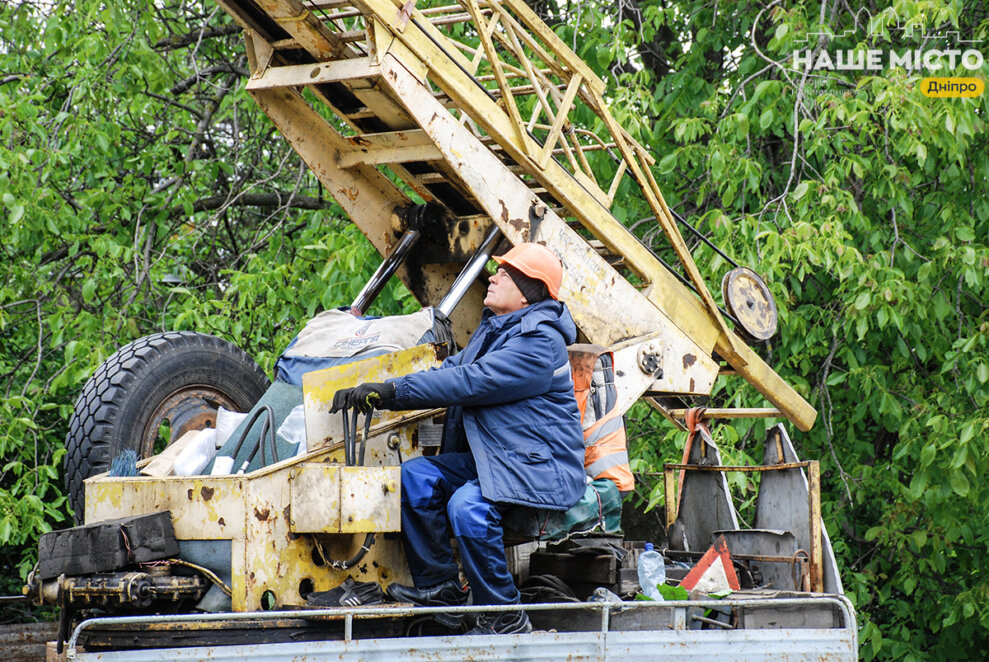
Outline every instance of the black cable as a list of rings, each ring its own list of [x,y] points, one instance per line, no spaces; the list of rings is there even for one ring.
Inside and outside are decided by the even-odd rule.
[[[700,295],[693,283],[683,276],[650,248],[647,245],[646,247],[661,264],[683,284],[696,294]],[[736,328],[743,328],[737,319],[720,306],[717,308],[725,318],[732,322]]]
[[[350,445],[351,442],[349,434],[350,425],[349,418],[349,408],[345,406],[342,410],[343,432],[343,440],[346,466],[353,466],[353,460],[351,456]]]
[[[329,560],[324,558],[324,562],[328,562],[330,566],[337,569],[346,570],[360,562],[375,542],[375,533],[372,532],[367,534],[361,547],[352,558],[343,561]]]
[[[261,467],[268,466],[266,462],[263,446],[266,431],[268,434],[268,439],[272,454],[273,464],[279,462],[274,426],[274,413],[270,406],[265,405],[268,415],[262,428],[259,443],[261,450]]]
[[[274,419],[274,413],[270,406],[265,405],[255,410],[246,424],[236,444],[232,456],[235,462],[250,431],[254,426],[261,415],[266,413],[266,418],[262,426],[258,442],[247,459],[241,467],[238,473],[244,472],[256,455],[261,444],[266,431],[271,430],[272,440],[274,439],[273,434],[273,428],[271,423]],[[264,459],[262,452],[262,464]]]
[[[686,227],[722,257],[736,268],[741,266],[737,263],[712,242],[702,233],[690,224],[681,216],[675,211],[671,209],[670,211],[674,218]]]
[[[358,462],[358,466],[365,466],[365,455],[366,447],[371,425],[371,420],[374,409],[373,405],[366,414],[365,423],[362,437]],[[357,414],[355,410],[355,423],[357,418]]]

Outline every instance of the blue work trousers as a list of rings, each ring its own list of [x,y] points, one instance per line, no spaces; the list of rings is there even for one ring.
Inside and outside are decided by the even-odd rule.
[[[469,453],[445,453],[435,456],[414,458],[401,464],[401,521],[404,545],[410,568],[416,587],[422,589],[459,577],[453,555],[448,527],[458,542],[460,558],[473,595],[473,604],[518,604],[521,598],[508,570],[503,541],[502,508],[508,507],[484,498],[481,492],[473,456]]]

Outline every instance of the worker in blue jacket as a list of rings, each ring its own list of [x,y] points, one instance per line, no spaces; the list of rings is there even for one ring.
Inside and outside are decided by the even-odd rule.
[[[424,606],[452,606],[465,604],[471,591],[474,604],[520,604],[520,595],[508,570],[501,523],[505,509],[514,505],[565,511],[579,500],[585,489],[583,434],[573,388],[566,346],[576,339],[576,328],[567,307],[557,299],[562,276],[562,265],[553,253],[539,244],[523,243],[497,258],[500,268],[490,279],[481,323],[462,352],[447,359],[440,367],[380,383],[369,383],[338,392],[333,407],[416,409],[447,406],[446,421],[440,455],[414,458],[402,464],[402,534],[415,587],[391,584],[386,591],[392,599]],[[483,614],[471,633],[518,633],[532,631],[524,611]],[[461,586],[447,530],[449,525],[457,542],[469,591]],[[436,620],[452,628],[463,622],[461,614],[440,614]]]

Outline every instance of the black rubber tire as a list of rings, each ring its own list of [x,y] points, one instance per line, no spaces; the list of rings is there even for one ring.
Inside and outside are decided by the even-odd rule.
[[[70,504],[77,522],[82,522],[84,511],[84,479],[108,470],[113,459],[124,449],[133,449],[141,459],[152,454],[150,435],[157,436],[158,426],[166,412],[159,410],[169,402],[195,406],[200,420],[212,410],[213,421],[217,405],[243,412],[249,411],[269,387],[270,381],[254,360],[234,344],[213,336],[191,332],[166,332],[143,337],[119,349],[100,366],[86,384],[75,405],[66,439],[65,482]],[[169,443],[178,437],[174,428]]]

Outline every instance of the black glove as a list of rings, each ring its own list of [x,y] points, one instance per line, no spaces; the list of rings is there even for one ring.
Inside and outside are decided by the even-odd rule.
[[[335,393],[330,413],[335,413],[345,408],[352,408],[362,414],[366,414],[372,407],[379,408],[395,397],[395,386],[391,383],[364,383],[352,388],[339,390]]]

